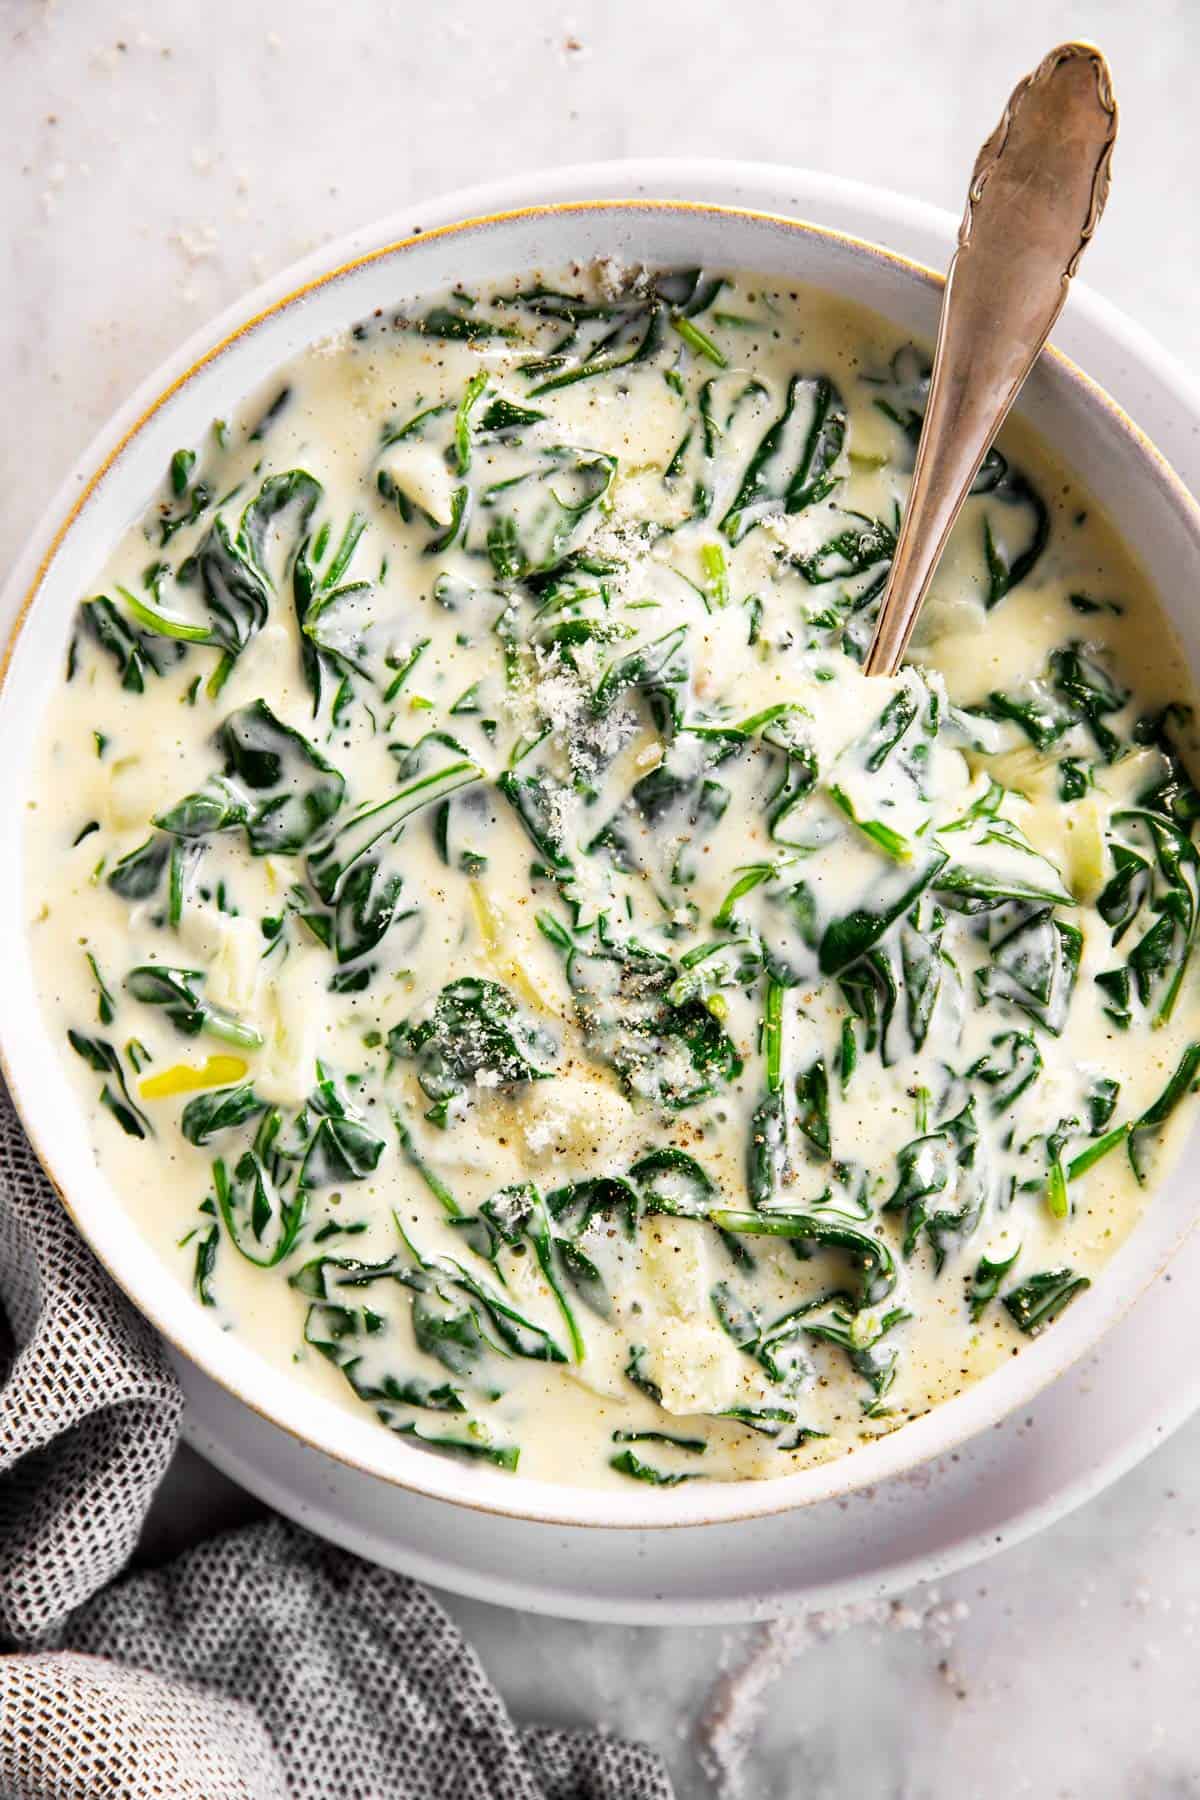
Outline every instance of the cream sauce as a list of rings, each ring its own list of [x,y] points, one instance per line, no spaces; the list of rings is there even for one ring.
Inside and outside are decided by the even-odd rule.
[[[859,669],[910,472],[922,363],[882,321],[821,294],[738,275],[716,293],[603,268],[544,282],[583,300],[450,297],[313,347],[188,458],[96,578],[46,730],[29,815],[28,903],[38,983],[93,1129],[97,1159],[175,1274],[262,1354],[332,1399],[568,1483],[774,1475],[848,1451],[953,1395],[1028,1341],[1003,1297],[1046,1270],[1095,1276],[1144,1205],[1124,1138],[1068,1181],[1070,1163],[1148,1110],[1200,1031],[1200,998],[1189,968],[1162,1021],[1196,886],[1185,850],[1166,957],[1099,986],[1164,914],[1170,827],[1127,816],[1195,751],[1186,718],[1135,741],[1134,724],[1192,696],[1191,681],[1142,572],[1079,485],[1015,424],[955,531],[907,669],[869,681]],[[1131,1141],[1156,1178],[1187,1107]],[[1128,922],[1111,884],[1133,853]],[[608,372],[557,384],[596,356]]]

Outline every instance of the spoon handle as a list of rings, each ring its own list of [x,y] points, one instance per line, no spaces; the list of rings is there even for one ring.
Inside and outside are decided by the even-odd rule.
[[[1064,304],[1068,287],[1106,202],[1118,119],[1108,66],[1095,46],[1071,42],[1053,50],[1015,89],[998,126],[980,150],[945,287],[927,408],[916,457],[912,485],[873,639],[865,664],[867,674],[895,673],[946,540],[982,462]]]

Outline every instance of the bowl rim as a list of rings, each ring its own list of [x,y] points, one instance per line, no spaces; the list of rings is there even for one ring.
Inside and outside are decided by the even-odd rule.
[[[115,1282],[179,1355],[196,1364],[228,1394],[308,1448],[396,1487],[476,1510],[537,1523],[619,1530],[674,1529],[768,1517],[837,1498],[915,1471],[936,1456],[948,1453],[1008,1415],[1076,1363],[1154,1281],[1190,1228],[1189,1220],[1129,1292],[1106,1285],[1107,1306],[1096,1305],[1096,1290],[1075,1313],[1075,1329],[1030,1343],[1019,1357],[894,1431],[820,1465],[779,1477],[708,1484],[654,1496],[655,1508],[610,1490],[575,1488],[535,1478],[494,1476],[415,1449],[366,1422],[389,1455],[358,1454],[258,1400],[249,1382],[217,1367],[195,1340],[213,1332],[190,1296],[180,1324],[177,1284],[166,1269],[150,1295],[95,1238],[54,1170],[54,1159],[31,1124],[5,1017],[0,1020],[0,1067],[22,1125],[61,1204]],[[310,295],[365,268],[435,241],[538,217],[609,212],[690,214],[749,221],[840,246],[862,259],[884,263],[913,284],[940,291],[946,278],[923,263],[850,232],[755,206],[639,195],[559,199],[471,214],[392,237],[389,219],[337,241],[232,306],[197,332],[145,380],[96,437],[58,492],[16,563],[7,589],[20,597],[0,651],[0,707],[14,656],[47,577],[73,526],[135,438],[191,380],[243,339]],[[1115,400],[1063,352],[1048,344],[1041,359],[1107,419],[1181,514],[1200,550],[1200,506],[1161,452]],[[983,1415],[971,1420],[966,1403],[997,1384],[1019,1362],[1026,1377],[1011,1398],[974,1409]],[[304,1386],[277,1370],[279,1385],[303,1400]],[[496,1492],[495,1500],[470,1491],[472,1484]],[[936,1432],[952,1415],[958,1430]],[[665,160],[636,167],[683,167]],[[1110,327],[1123,316],[1106,306]],[[243,1346],[252,1366],[262,1360]],[[736,170],[745,165],[702,165]],[[1056,1342],[1064,1353],[1047,1354]]]

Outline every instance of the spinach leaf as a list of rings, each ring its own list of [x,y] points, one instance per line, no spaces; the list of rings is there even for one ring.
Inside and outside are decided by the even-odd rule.
[[[332,947],[339,966],[361,959],[377,946],[397,919],[410,917],[417,910],[415,905],[402,912],[397,911],[404,879],[399,872],[385,869],[379,857],[368,857],[353,866],[339,887],[333,909]]]
[[[385,1143],[347,1103],[330,1072],[318,1061],[318,1083],[292,1127],[302,1151],[298,1181],[301,1187],[308,1189],[363,1180],[378,1167]]]
[[[285,1173],[271,1157],[270,1149],[280,1127],[279,1113],[267,1112],[254,1144],[238,1158],[230,1173],[221,1157],[213,1161],[213,1180],[219,1214],[228,1239],[245,1259],[262,1268],[273,1268],[286,1259],[295,1246],[306,1217],[308,1194],[302,1183],[293,1184],[289,1193],[278,1177]]]
[[[647,951],[633,942],[619,944],[597,939],[593,947],[577,942],[563,932],[567,954],[567,975],[588,1046],[616,1070],[628,1095],[677,1111],[699,1103],[742,1073],[742,1061],[731,1039],[706,1005],[694,999],[673,1005],[668,998],[679,972],[670,959]]]
[[[1065,756],[1058,764],[1058,788],[1059,798],[1066,803],[1083,798],[1095,784],[1092,769],[1078,758]]]
[[[70,1028],[66,1034],[71,1047],[93,1070],[115,1082],[115,1090],[106,1079],[101,1089],[100,1101],[112,1114],[126,1135],[141,1139],[154,1135],[153,1128],[147,1116],[134,1102],[129,1091],[119,1053],[109,1040],[89,1036]]]
[[[160,546],[166,546],[180,529],[197,521],[213,502],[211,480],[202,476],[193,481],[192,477],[197,459],[196,451],[184,447],[173,454],[168,469],[167,486],[172,499],[159,508],[158,523]]]
[[[1150,900],[1153,890],[1152,862],[1145,855],[1118,840],[1110,839],[1108,846],[1115,871],[1096,900],[1097,911],[1111,930],[1113,947],[1119,943],[1143,906]]]
[[[796,816],[815,787],[819,771],[815,752],[805,736],[797,715],[799,709],[770,709],[777,715],[764,723],[759,739],[769,752],[777,752],[782,754],[782,772],[777,785],[769,796],[766,807],[770,838],[784,845],[792,845],[797,841],[788,836],[785,828],[791,829],[797,822]]]
[[[1013,1267],[1020,1254],[1021,1248],[1019,1243],[1008,1257],[992,1258],[985,1254],[977,1264],[974,1274],[967,1284],[967,1302],[972,1321],[977,1322],[987,1307],[996,1296],[1005,1277]]]
[[[340,601],[349,595],[366,591],[362,583],[341,584],[366,525],[364,515],[354,512],[329,563],[318,575],[310,558],[310,548],[315,561],[315,548],[307,539],[298,546],[292,565],[293,606],[300,631],[300,652],[303,674],[312,697],[314,718],[320,713],[328,684],[334,683],[333,718],[338,719],[348,699],[354,674],[362,673],[360,664],[321,627],[326,614],[335,615]]]
[[[692,1471],[663,1471],[645,1462],[629,1449],[610,1458],[610,1467],[629,1478],[658,1487],[672,1487],[699,1477]]]
[[[604,453],[559,445],[540,450],[527,473],[496,482],[480,493],[477,514],[496,581],[513,582],[558,570],[579,547],[605,504],[616,474],[616,459]]]
[[[442,988],[428,1017],[394,1026],[388,1034],[388,1047],[392,1056],[415,1059],[420,1087],[436,1103],[437,1121],[444,1124],[449,1103],[464,1096],[469,1085],[483,1077],[491,1084],[507,1086],[552,1077],[553,1070],[545,1066],[556,1058],[559,1048],[546,1030],[522,1014],[513,995],[498,983],[474,977],[462,977]]]
[[[1026,682],[1021,690],[1013,694],[993,691],[984,705],[969,709],[980,715],[1017,724],[1038,750],[1048,750],[1076,725],[1085,726],[1105,761],[1112,762],[1122,752],[1122,741],[1106,722],[1107,716],[1121,712],[1130,697],[1078,642],[1052,652],[1044,675]],[[1068,798],[1078,797],[1087,787],[1071,758],[1061,766]]]
[[[659,1443],[692,1454],[703,1454],[707,1448],[707,1440],[699,1438],[690,1438],[667,1432],[652,1430],[626,1430],[618,1429],[613,1432],[611,1441],[619,1443],[637,1443],[648,1442]]]
[[[225,773],[258,797],[245,820],[252,855],[294,855],[311,843],[340,808],[345,792],[345,779],[302,734],[281,722],[261,698],[228,715],[217,732],[217,741],[225,756]]]
[[[211,1307],[217,1304],[211,1285],[214,1277],[219,1246],[220,1234],[218,1226],[214,1224],[197,1236],[193,1268],[193,1285],[201,1305]]]
[[[495,338],[510,339],[520,335],[516,327],[506,323],[486,320],[469,310],[459,311],[447,305],[436,305],[418,320],[411,322],[412,328],[427,336],[453,341],[472,342]]]
[[[906,1257],[912,1255],[920,1232],[928,1217],[927,1201],[934,1196],[944,1193],[955,1179],[957,1164],[954,1145],[948,1132],[938,1131],[913,1140],[899,1151],[897,1158],[899,1177],[896,1188],[884,1205],[884,1212],[901,1211],[906,1216],[902,1250]]]
[[[992,1037],[992,1052],[978,1058],[967,1071],[969,1077],[983,1082],[989,1091],[989,1109],[996,1117],[1009,1110],[1020,1096],[1038,1079],[1043,1067],[1043,1058],[1035,1040],[1026,1034],[1014,1031]],[[998,1053],[1007,1049],[1007,1062],[1003,1061]]]
[[[1120,712],[1129,699],[1128,691],[1120,688],[1094,658],[1088,656],[1078,643],[1052,653],[1050,664],[1057,689],[1076,710],[1077,714],[1087,725],[1105,761],[1114,762],[1123,749],[1121,740],[1104,721],[1107,715]]]
[[[244,794],[225,778],[214,774],[207,780],[203,787],[186,796],[165,812],[155,815],[153,822],[161,830],[181,839],[194,840],[247,825],[251,814],[251,808]]]
[[[397,1406],[460,1414],[467,1410],[459,1389],[447,1382],[436,1385],[421,1376],[400,1376],[387,1372],[371,1377],[364,1371],[364,1349],[370,1349],[370,1340],[386,1332],[386,1321],[366,1307],[350,1307],[317,1302],[310,1306],[305,1320],[304,1339],[343,1372],[357,1398],[375,1407],[383,1423],[391,1424]]]
[[[735,544],[767,513],[778,510],[791,515],[826,497],[837,483],[834,468],[846,438],[846,411],[840,396],[830,380],[794,375],[789,382],[783,412],[771,425],[748,462],[733,501],[721,521],[720,530]]]
[[[989,517],[984,519],[983,536],[987,581],[985,604],[989,610],[1028,577],[1046,549],[1050,536],[1050,513],[1038,490],[1021,472],[1011,468],[999,457],[1003,470],[987,489],[992,499],[1012,508],[1021,507],[1032,515],[1032,529],[1027,544],[1011,559],[996,543]]]
[[[658,717],[660,707],[669,721],[678,724],[680,709],[678,690],[688,681],[689,663],[686,645],[688,626],[681,625],[657,639],[638,646],[610,665],[604,672],[593,696],[592,707],[597,714],[604,713],[631,688],[645,693]]]
[[[1038,749],[1048,751],[1076,722],[1076,712],[1041,681],[1034,679],[1020,692],[1012,695],[993,690],[986,703],[968,710],[981,716],[1016,723]]]
[[[905,1221],[903,1255],[911,1256],[922,1228],[926,1231],[934,1257],[935,1273],[940,1273],[946,1257],[947,1243],[967,1237],[975,1228],[981,1216],[983,1198],[975,1167],[979,1149],[979,1136],[972,1099],[963,1109],[936,1129],[908,1143],[897,1154],[898,1183],[892,1195],[884,1204],[884,1212],[903,1212]],[[956,1208],[930,1212],[927,1201],[940,1194],[950,1194],[962,1203]]]
[[[1027,1335],[1037,1335],[1056,1319],[1071,1301],[1091,1285],[1090,1280],[1077,1274],[1068,1267],[1036,1273],[1003,1296],[1002,1304],[1019,1329]]]
[[[615,1214],[625,1237],[631,1240],[635,1237],[640,1211],[639,1196],[629,1181],[621,1177],[602,1176],[585,1178],[553,1190],[547,1197],[547,1207],[553,1222],[573,1238],[586,1231],[595,1218],[608,1219]]]
[[[114,1021],[116,1005],[113,996],[105,981],[97,959],[93,953],[87,952],[86,957],[96,986],[97,1000],[97,1015],[99,1023],[107,1026]]]
[[[820,1439],[829,1435],[800,1424],[792,1408],[768,1406],[735,1406],[723,1409],[716,1416],[733,1420],[751,1430],[772,1440],[777,1448],[785,1451],[798,1449],[811,1440]]]
[[[828,1076],[823,1058],[818,1058],[805,1073],[800,1074],[795,1082],[798,1107],[797,1122],[800,1130],[818,1157],[828,1158],[831,1150]]]
[[[848,517],[858,522],[847,526],[833,535],[815,551],[807,555],[791,554],[788,559],[810,585],[821,585],[863,573],[883,563],[890,563],[896,544],[896,532],[883,521],[851,512]]]
[[[1110,1122],[1115,1109],[1120,1090],[1120,1083],[1113,1078],[1100,1076],[1093,1079],[1087,1094],[1088,1128],[1093,1136],[1100,1134]]]
[[[712,1179],[693,1157],[673,1146],[661,1146],[640,1156],[628,1170],[628,1180],[638,1188],[647,1212],[701,1219],[707,1217],[718,1191]]]
[[[838,977],[838,984],[849,1009],[864,1025],[864,1048],[868,1053],[877,1050],[885,1067],[897,1060],[891,1030],[900,994],[900,986],[890,948],[881,945],[842,971]],[[857,1043],[852,1036],[851,1069],[857,1056]],[[843,1068],[843,1077],[847,1078],[849,1070]]]
[[[869,1415],[880,1416],[880,1403],[893,1385],[898,1365],[898,1351],[895,1347],[881,1348],[884,1338],[913,1316],[903,1308],[894,1308],[883,1314],[865,1311],[851,1312],[839,1298],[823,1310],[812,1314],[805,1320],[804,1329],[809,1336],[834,1345],[844,1351],[853,1372],[866,1382],[871,1390],[872,1402],[866,1409]]]
[[[108,874],[107,883],[112,890],[128,901],[135,902],[150,898],[156,893],[171,859],[172,845],[171,838],[164,833],[159,832],[120,859]]]
[[[645,822],[657,828],[654,837],[672,838],[685,831],[692,840],[710,830],[720,819],[728,800],[728,790],[709,779],[711,772],[743,748],[740,736],[682,730],[672,738],[660,763],[634,783],[625,802],[613,819],[619,836],[627,823],[635,829]],[[606,843],[603,832],[593,842]]]
[[[1128,1152],[1131,1165],[1139,1183],[1144,1185],[1146,1179],[1148,1154],[1156,1146],[1167,1122],[1185,1096],[1200,1084],[1200,1043],[1193,1043],[1187,1047],[1166,1085],[1154,1102],[1128,1130]]]
[[[836,783],[831,783],[828,790],[830,797],[846,817],[886,855],[898,862],[907,863],[912,860],[913,850],[908,840],[882,820],[860,816],[852,797]]]
[[[1185,828],[1200,818],[1200,794],[1191,781],[1176,741],[1176,731],[1186,728],[1191,733],[1193,725],[1193,708],[1176,702],[1167,705],[1154,714],[1138,719],[1133,726],[1133,742],[1156,747],[1167,765],[1164,776],[1135,797],[1138,806],[1163,813]]]
[[[630,1346],[628,1360],[624,1370],[625,1377],[637,1388],[657,1404],[661,1405],[663,1397],[661,1389],[646,1370],[645,1364],[648,1352],[645,1346]]]
[[[752,984],[762,970],[762,952],[758,946],[746,940],[735,939],[706,944],[686,953],[679,960],[679,974],[667,993],[667,1000],[675,1007],[692,1000],[707,1001],[724,987],[745,987]]]
[[[269,477],[264,481],[256,497],[246,508],[241,517],[238,537],[239,547],[245,550],[254,566],[270,584],[274,585],[270,570],[270,537],[289,519],[291,524],[290,543],[285,544],[285,574],[298,547],[304,539],[310,519],[323,494],[322,485],[303,469],[294,469]]]
[[[549,1335],[526,1318],[487,1283],[480,1280],[450,1257],[425,1258],[405,1237],[407,1259],[393,1258],[380,1264],[365,1264],[348,1258],[322,1257],[304,1266],[290,1281],[303,1292],[320,1299],[337,1299],[342,1290],[368,1287],[376,1281],[393,1280],[412,1296],[412,1322],[417,1347],[440,1362],[455,1376],[470,1376],[488,1354],[512,1355],[537,1361],[564,1362],[567,1357]]]
[[[919,703],[915,694],[909,689],[901,689],[889,701],[864,741],[858,748],[864,765],[869,772],[876,773],[883,767],[918,715]]]
[[[558,1307],[570,1341],[573,1360],[582,1362],[586,1354],[586,1344],[566,1290],[570,1286],[600,1317],[608,1317],[611,1310],[608,1294],[598,1270],[572,1238],[560,1236],[555,1229],[558,1219],[551,1214],[555,1196],[545,1198],[533,1183],[525,1183],[496,1192],[480,1209],[480,1221],[501,1241],[515,1248],[525,1239],[532,1245],[538,1264]],[[469,1242],[473,1220],[462,1221]]]
[[[185,653],[185,644],[150,632],[140,631],[129,622],[108,596],[98,596],[83,603],[79,610],[79,619],[85,630],[112,659],[119,673],[121,686],[125,691],[140,693],[145,691],[147,676],[163,676]]]
[[[950,855],[937,843],[921,847],[912,861],[881,877],[869,901],[827,925],[820,942],[819,965],[823,975],[837,975],[872,948],[896,920],[909,911],[924,892],[935,883],[940,890],[944,885],[944,873]]]
[[[197,1146],[203,1146],[215,1135],[235,1128],[266,1109],[266,1103],[257,1096],[251,1081],[199,1094],[185,1105],[181,1118],[181,1128],[186,1139]]]
[[[530,389],[531,397],[537,397],[577,383],[650,361],[663,344],[666,308],[655,297],[650,302],[616,309],[618,321],[583,360],[572,361],[560,354],[551,361],[565,366],[556,367]],[[532,360],[523,367],[529,377],[544,372],[548,365],[546,361]],[[565,350],[573,341],[575,335],[572,331],[563,346]]]
[[[247,442],[258,442],[266,438],[279,418],[287,409],[291,402],[293,395],[292,385],[288,383],[279,390],[248,434]]]
[[[521,777],[509,769],[500,775],[496,784],[510,804],[538,853],[556,877],[570,877],[574,872],[573,864],[564,851],[557,805],[558,785],[543,773]]]
[[[526,407],[497,394],[489,403],[480,416],[479,429],[481,433],[499,436],[534,425],[546,417],[545,412]]]
[[[411,1131],[399,1109],[393,1105],[389,1108],[402,1151],[425,1185],[452,1220],[464,1217],[463,1212],[452,1191],[421,1154],[414,1141]]]
[[[899,931],[899,943],[906,1008],[906,1023],[914,1049],[919,1052],[926,1042],[942,988],[945,963],[942,948],[946,919],[940,908],[924,899],[902,920]]]
[[[301,734],[280,722],[261,698],[227,716],[214,738],[224,757],[224,773],[211,776],[203,786],[154,819],[160,829],[182,839],[197,839],[244,826],[252,855],[295,854],[317,837],[342,804],[345,780]]]
[[[451,1259],[439,1259],[396,1277],[417,1290],[412,1312],[418,1344],[453,1368],[461,1357],[458,1344],[466,1345],[468,1364],[476,1360],[479,1353],[469,1335],[460,1340],[457,1334],[462,1321],[470,1317],[481,1347],[486,1341],[502,1353],[543,1362],[564,1362],[567,1357],[550,1335],[527,1319],[486,1284],[479,1281]],[[457,1304],[465,1310],[453,1315],[446,1310]]]
[[[1110,839],[1116,872],[1101,896],[1107,922],[1114,924],[1114,944],[1140,913],[1150,921],[1126,961],[1141,1004],[1149,1007],[1161,986],[1163,992],[1153,1018],[1156,1026],[1170,1020],[1193,954],[1200,925],[1200,858],[1189,836],[1171,818],[1145,809],[1125,809],[1112,815],[1112,825],[1134,840],[1134,846]],[[1098,976],[1097,983],[1113,992],[1121,1012],[1128,988],[1119,982],[1114,991],[1110,974]]]
[[[954,860],[938,876],[935,886],[944,903],[966,912],[984,911],[1014,900],[1074,905],[1074,899],[1054,865],[1033,849],[1016,823],[997,815],[978,819],[968,831],[954,838]]]
[[[269,607],[267,579],[250,559],[248,551],[234,542],[223,519],[218,515],[194,553],[177,569],[176,580],[184,586],[200,583],[204,607],[208,615],[210,640],[221,647],[230,659],[236,658],[267,622]]]
[[[310,881],[326,905],[336,902],[351,871],[368,860],[376,861],[384,845],[394,840],[410,816],[462,787],[483,778],[483,770],[469,758],[455,758],[404,783],[397,793],[379,802],[364,802],[342,821],[336,833],[309,854],[307,865]]]
[[[1066,1022],[1082,956],[1083,938],[1079,929],[1054,917],[1047,908],[1028,915],[992,945],[992,963],[976,972],[976,982],[980,1001],[985,1004],[1000,998],[1021,1009],[1054,1036],[1061,1035]]]
[[[861,1305],[872,1304],[886,1297],[895,1287],[897,1277],[893,1256],[884,1242],[851,1227],[812,1215],[770,1210],[749,1212],[720,1208],[710,1213],[710,1222],[736,1235],[762,1235],[786,1238],[806,1249],[813,1248],[845,1251],[860,1270]]]
[[[718,1323],[739,1349],[759,1363],[770,1381],[786,1395],[794,1396],[810,1383],[815,1372],[805,1347],[803,1333],[804,1308],[789,1312],[769,1326],[764,1325],[756,1308],[744,1302],[727,1283],[720,1283],[712,1290],[711,1301]]]
[[[411,1437],[424,1447],[439,1453],[474,1461],[484,1461],[511,1473],[517,1469],[520,1455],[519,1446],[498,1445],[491,1441],[482,1423],[474,1422],[466,1429],[474,1429],[478,1435],[457,1437],[446,1434],[434,1434],[421,1429],[415,1422],[392,1424],[391,1428],[399,1435]]]
[[[132,968],[126,978],[126,986],[134,997],[143,1003],[162,1007],[165,1015],[180,1032],[189,1037],[203,1032],[240,1047],[259,1047],[263,1040],[259,1032],[230,1013],[204,1000],[197,990],[205,978],[203,971],[177,968],[158,964],[143,964]]]

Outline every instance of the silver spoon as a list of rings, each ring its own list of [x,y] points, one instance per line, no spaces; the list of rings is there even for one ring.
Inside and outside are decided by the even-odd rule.
[[[954,523],[982,462],[1064,305],[1067,289],[1107,201],[1118,116],[1107,62],[1095,46],[1072,42],[1057,47],[1015,88],[999,125],[979,151],[944,292],[928,402],[916,457],[912,485],[865,670],[870,675],[892,675],[900,664],[918,613]]]

